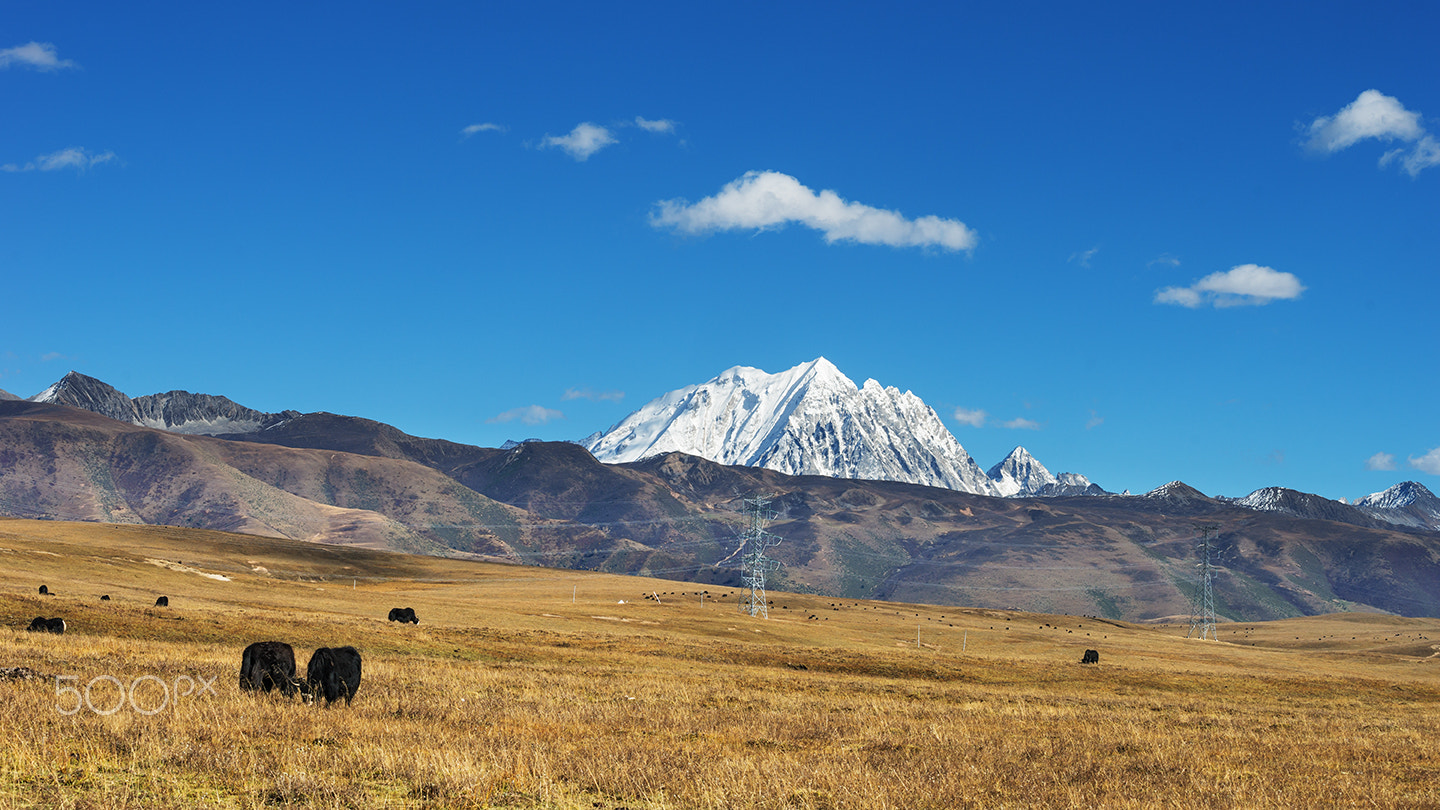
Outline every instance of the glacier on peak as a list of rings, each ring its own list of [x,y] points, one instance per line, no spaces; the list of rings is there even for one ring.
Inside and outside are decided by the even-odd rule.
[[[656,398],[584,444],[597,459],[609,463],[629,462],[669,452],[682,452],[725,464],[763,467],[788,474],[900,481],[942,487],[975,494],[998,495],[996,487],[943,424],[938,415],[915,394],[868,379],[858,387],[826,358],[822,357],[775,374],[747,366],[736,366],[699,385],[686,386]]]

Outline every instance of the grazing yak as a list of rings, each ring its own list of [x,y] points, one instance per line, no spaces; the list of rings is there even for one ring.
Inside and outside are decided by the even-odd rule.
[[[35,617],[26,629],[31,632],[48,632],[58,634],[63,634],[66,629],[66,623],[63,618],[53,618]]]
[[[47,586],[42,584],[38,589],[38,593],[41,595],[49,595],[49,591]]]
[[[269,692],[278,688],[287,698],[297,691],[305,692],[304,684],[296,679],[296,663],[293,648],[289,644],[277,641],[263,641],[253,643],[244,649],[239,676],[240,690]]]
[[[402,608],[393,608],[389,611],[388,620],[396,622],[418,624],[418,619],[413,608],[407,607]]]
[[[342,697],[349,704],[358,688],[361,678],[361,657],[358,651],[350,646],[334,648],[320,648],[315,651],[307,666],[306,678],[311,694],[317,698],[323,696],[327,705]]]
[[[1099,660],[1099,656],[1098,651],[1091,649],[1087,649],[1084,653],[1080,663],[1085,664],[1098,664]]]
[[[167,596],[159,596],[155,603],[155,607],[168,607],[169,603]]]

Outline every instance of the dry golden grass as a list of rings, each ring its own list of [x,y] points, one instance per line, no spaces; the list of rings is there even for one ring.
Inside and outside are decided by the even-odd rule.
[[[1440,692],[1440,620],[1354,615],[1222,627],[1222,643],[1185,640],[1183,628],[1134,626],[1083,618],[887,604],[776,593],[770,620],[743,617],[717,587],[703,604],[693,584],[406,557],[187,531],[0,520],[0,667],[25,666],[84,685],[96,676],[215,679],[214,693],[173,698],[163,711],[61,714],[55,680],[0,682],[0,807],[390,807],[717,808],[1192,807],[1440,807]],[[315,646],[353,643],[365,656],[364,680],[353,705],[327,708],[238,692],[239,651],[250,641],[272,638],[294,643],[302,666]],[[71,627],[63,637],[22,631],[32,615],[65,616]],[[415,606],[423,624],[403,627],[384,620],[390,606]],[[104,709],[121,699],[112,685],[99,681],[91,701]],[[137,705],[157,706],[162,692],[153,680],[141,685]],[[1099,667],[1076,664],[1087,646],[1101,651]],[[152,607],[157,594],[170,596],[170,608]],[[37,596],[41,582],[58,595]]]

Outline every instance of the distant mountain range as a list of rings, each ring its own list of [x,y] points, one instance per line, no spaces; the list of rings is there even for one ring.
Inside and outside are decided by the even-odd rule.
[[[724,465],[677,451],[606,465],[572,442],[528,442],[501,450],[419,438],[371,420],[325,413],[262,414],[219,397],[172,392],[165,401],[185,407],[147,408],[101,383],[72,374],[43,393],[55,402],[0,401],[0,516],[193,526],[317,541],[738,585],[738,570],[720,563],[732,556],[742,525],[739,500],[751,493],[775,493],[779,516],[768,529],[785,540],[773,553],[783,563],[771,586],[837,595],[1146,619],[1186,615],[1194,591],[1196,525],[1218,523],[1221,572],[1216,581],[1218,608],[1225,617],[1250,620],[1351,609],[1380,609],[1408,615],[1440,615],[1440,503],[1425,487],[1409,481],[1350,505],[1275,487],[1236,500],[1211,498],[1177,481],[1135,497],[1097,494],[1081,476],[1054,476],[1018,448],[992,470],[991,485],[1019,486],[1009,498],[932,486],[814,474],[792,475],[754,466]],[[1025,489],[1050,492],[1052,497],[1020,496]],[[168,429],[148,426],[158,413]],[[240,426],[244,431],[201,435]]]

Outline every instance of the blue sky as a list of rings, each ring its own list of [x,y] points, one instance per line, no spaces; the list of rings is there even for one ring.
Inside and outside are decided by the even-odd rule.
[[[0,389],[30,397],[73,368],[136,396],[175,389],[220,394],[261,410],[323,410],[378,419],[414,434],[492,446],[512,437],[577,438],[607,427],[655,396],[744,364],[775,372],[824,355],[858,383],[869,377],[921,396],[985,468],[1022,444],[1053,471],[1080,471],[1108,489],[1143,491],[1178,478],[1210,494],[1241,495],[1268,484],[1352,499],[1407,479],[1440,489],[1436,304],[1440,297],[1440,93],[1436,3],[778,4],[424,4],[125,4],[6,2],[0,26]]]

